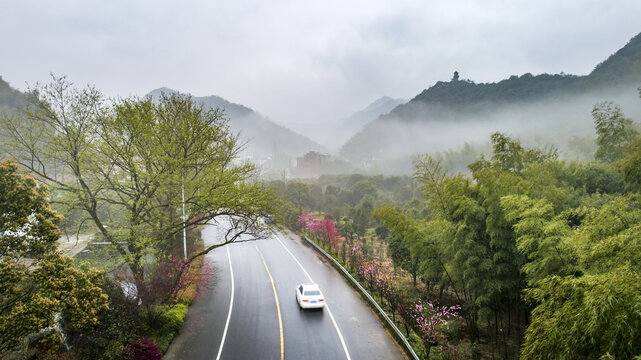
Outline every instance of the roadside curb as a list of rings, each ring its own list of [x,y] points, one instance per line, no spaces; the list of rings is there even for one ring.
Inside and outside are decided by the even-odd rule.
[[[404,346],[407,353],[416,360],[420,360],[420,359],[411,346],[406,338],[382,308],[361,284],[335,259],[323,249],[311,240],[304,236],[299,237],[304,240],[315,248],[320,253],[334,265],[337,269],[341,271],[344,276],[351,281],[354,286],[366,297],[374,308],[378,311],[380,316],[386,321],[388,326],[394,331],[397,338],[401,341]]]
[[[57,240],[57,247],[64,257],[65,256],[73,258],[87,247],[93,238],[91,235],[81,235],[74,240],[70,238],[62,237]]]

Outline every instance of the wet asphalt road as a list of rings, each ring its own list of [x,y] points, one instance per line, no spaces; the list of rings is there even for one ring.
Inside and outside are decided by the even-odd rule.
[[[218,249],[207,255],[206,260],[215,268],[215,278],[213,283],[190,308],[182,330],[163,359],[405,359],[404,355],[375,315],[352,288],[348,286],[338,272],[294,234],[279,233],[265,240],[238,243]],[[325,310],[300,310],[295,299],[295,285],[312,281],[320,285],[327,303]],[[203,231],[206,246],[219,240],[218,228],[211,226]],[[278,307],[275,299],[274,288],[278,301]]]

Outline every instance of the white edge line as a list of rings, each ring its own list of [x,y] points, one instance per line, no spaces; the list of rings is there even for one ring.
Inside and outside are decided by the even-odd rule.
[[[223,334],[216,360],[220,359],[225,341],[228,328],[232,312],[233,307],[234,293],[234,280],[232,264],[230,256],[229,245],[226,246],[228,258],[231,278],[231,288],[230,305],[228,314]]]
[[[347,359],[351,360],[351,358],[347,349],[345,342],[336,322],[330,310],[328,305],[326,303],[325,307],[332,321],[337,332],[342,345]]]
[[[343,348],[347,359],[351,360],[350,356],[343,337],[341,332],[327,304],[325,304],[325,307],[337,332]],[[275,233],[274,236],[278,241],[285,249],[295,261],[303,271],[311,283],[315,283],[311,277],[299,261],[287,247],[280,239],[279,235]]]

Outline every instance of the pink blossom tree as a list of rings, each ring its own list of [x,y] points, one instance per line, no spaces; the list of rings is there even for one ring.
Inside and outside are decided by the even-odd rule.
[[[353,272],[355,268],[358,272],[358,268],[359,268],[364,256],[361,244],[360,243],[356,243],[355,245],[351,247],[349,252],[350,264],[350,265]]]
[[[395,281],[395,274],[391,259],[387,258],[386,260],[379,262],[377,278],[375,284],[376,288],[381,296],[383,298],[387,301],[392,314],[393,321],[395,318],[397,309],[401,300],[401,293]]]
[[[317,231],[317,235],[321,238],[331,247],[335,249],[339,238],[339,233],[335,226],[330,218],[326,217],[323,221],[320,222]]]
[[[335,249],[340,234],[330,218],[326,217],[322,220],[319,220],[313,213],[304,213],[298,217],[297,223],[306,233],[330,247]]]
[[[378,277],[379,269],[379,263],[374,259],[362,260],[357,270],[359,274],[364,280],[368,288],[372,290],[376,289],[375,285]]]
[[[413,314],[415,323],[414,329],[421,338],[425,347],[428,359],[432,347],[439,344],[446,352],[450,347],[448,340],[442,330],[442,326],[446,324],[448,320],[457,317],[461,306],[438,306],[429,301],[425,301],[419,300],[414,306],[414,310]]]
[[[311,230],[315,221],[317,221],[315,215],[311,213],[302,213],[297,220],[297,225],[301,227],[304,231],[309,233]]]

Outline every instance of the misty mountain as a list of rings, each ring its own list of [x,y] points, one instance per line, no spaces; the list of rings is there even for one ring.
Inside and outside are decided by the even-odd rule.
[[[589,75],[582,76],[561,74],[549,74],[512,76],[499,82],[477,84],[470,80],[458,78],[457,72],[449,82],[440,81],[423,91],[407,103],[398,106],[369,124],[360,132],[347,141],[340,151],[341,155],[358,165],[381,164],[392,158],[406,157],[410,154],[445,150],[460,147],[466,142],[486,141],[492,132],[501,131],[558,146],[568,135],[592,133],[592,120],[590,112],[596,102],[610,100],[620,103],[628,116],[641,112],[637,89],[641,82],[641,33],[630,40],[625,46],[596,67]]]
[[[0,75],[0,115],[8,114],[17,112],[17,109],[22,106],[26,104],[26,96],[21,92],[12,88],[9,83],[3,80]],[[0,160],[6,156],[5,151],[4,145],[6,140],[3,133],[0,130]]]
[[[353,114],[349,117],[340,121],[340,127],[345,130],[350,132],[353,134],[360,130],[368,123],[376,119],[381,115],[386,114],[399,105],[405,102],[404,100],[391,98],[387,96],[383,96],[372,103],[365,108]]]
[[[275,155],[284,158],[282,166],[286,167],[288,162],[287,158],[294,158],[302,155],[311,150],[326,152],[326,148],[299,134],[277,124],[249,108],[239,104],[235,104],[217,96],[207,96],[205,97],[193,97],[194,101],[206,108],[220,108],[224,110],[224,116],[229,119],[229,124],[232,131],[240,134],[241,141],[246,142],[245,148],[242,155],[251,157],[258,160],[264,160]],[[0,77],[0,111],[16,111],[18,107],[26,104],[25,94],[13,88]],[[164,93],[170,94],[178,92],[167,88],[160,88],[150,92],[147,96],[157,97]]]
[[[294,131],[309,137],[329,148],[337,151],[348,139],[363,129],[366,124],[377,119],[381,115],[389,113],[394,108],[406,100],[394,99],[388,96],[383,96],[361,110],[344,119],[337,121],[329,121],[321,124],[313,123],[287,123],[286,126]]]
[[[0,75],[0,111],[14,111],[20,106],[24,105],[26,101],[25,95],[21,92],[12,88],[9,83],[3,80]]]
[[[294,158],[302,155],[311,150],[326,152],[326,148],[316,143],[308,138],[277,124],[246,106],[229,102],[221,97],[212,95],[203,97],[191,97],[194,101],[207,109],[221,108],[224,112],[224,116],[229,118],[229,125],[232,131],[240,134],[241,141],[246,142],[243,155],[258,159],[264,159],[278,155],[284,155]],[[156,99],[163,93],[169,94],[178,93],[178,91],[162,87],[146,94]]]

